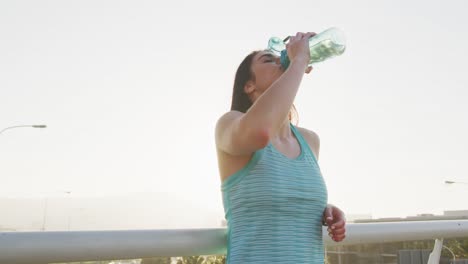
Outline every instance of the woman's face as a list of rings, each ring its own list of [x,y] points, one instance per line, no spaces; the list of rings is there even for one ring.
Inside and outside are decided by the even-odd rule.
[[[267,51],[260,51],[253,58],[251,66],[251,70],[255,78],[247,83],[246,88],[245,87],[247,93],[252,95],[256,98],[270,87],[272,83],[280,77],[283,72],[280,62],[280,58],[272,53]]]

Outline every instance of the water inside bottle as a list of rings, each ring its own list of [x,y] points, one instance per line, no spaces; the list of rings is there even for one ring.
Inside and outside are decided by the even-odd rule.
[[[337,56],[343,54],[345,50],[345,46],[343,45],[338,44],[329,39],[325,39],[317,43],[310,47],[310,60],[309,64],[311,64],[323,61],[330,57]]]

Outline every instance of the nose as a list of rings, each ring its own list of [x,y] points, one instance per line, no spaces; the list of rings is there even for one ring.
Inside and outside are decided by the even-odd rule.
[[[275,55],[275,60],[274,58],[275,63],[279,65],[280,63],[281,65],[280,57],[276,57]]]
[[[281,61],[280,57],[275,57],[274,62],[275,60],[275,64],[279,66],[281,70],[281,71],[285,71],[286,70],[282,67],[281,62]]]

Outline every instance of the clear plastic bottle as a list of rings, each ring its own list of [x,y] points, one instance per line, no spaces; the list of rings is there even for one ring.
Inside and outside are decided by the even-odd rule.
[[[316,63],[321,62],[328,59],[333,57],[338,56],[344,53],[346,46],[346,39],[344,33],[339,28],[332,27],[310,38],[309,41],[310,57],[309,66]],[[277,37],[271,37],[268,43],[268,49],[273,52],[279,53],[281,57],[281,63],[283,68],[286,69],[289,65],[290,61],[287,55],[286,46],[286,42],[289,38],[289,37],[284,40]]]

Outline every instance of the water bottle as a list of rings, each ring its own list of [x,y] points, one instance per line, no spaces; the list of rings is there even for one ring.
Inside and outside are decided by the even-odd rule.
[[[346,44],[346,39],[343,32],[339,28],[332,27],[314,36],[309,39],[310,59],[308,66],[328,59],[333,57],[338,56],[344,53]],[[286,46],[286,42],[289,38],[289,37],[284,40],[277,37],[271,37],[268,43],[268,49],[273,52],[281,54],[280,55],[281,66],[285,69],[290,65],[290,61],[287,55]]]

